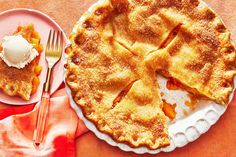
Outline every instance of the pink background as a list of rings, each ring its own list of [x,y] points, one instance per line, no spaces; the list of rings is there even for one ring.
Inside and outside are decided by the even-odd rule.
[[[76,150],[77,156],[82,157],[127,157],[137,157],[141,156],[148,157],[154,156],[159,157],[226,157],[236,157],[236,101],[235,99],[230,105],[228,109],[221,119],[209,131],[194,142],[189,144],[183,148],[177,149],[170,153],[163,153],[156,155],[137,155],[133,153],[129,153],[121,151],[117,148],[110,146],[106,143],[98,139],[90,132],[78,138],[76,142]],[[87,10],[90,5],[97,1],[95,0],[42,0],[38,1],[32,0],[0,0],[0,11],[6,11],[4,10],[20,7],[37,9],[49,15],[63,28],[68,36],[75,23],[80,17],[83,12]],[[205,0],[223,19],[225,23],[229,29],[232,33],[232,37],[236,42],[236,26],[235,28],[236,20],[236,0]],[[11,106],[4,105],[0,105],[0,109],[5,108],[10,108]]]

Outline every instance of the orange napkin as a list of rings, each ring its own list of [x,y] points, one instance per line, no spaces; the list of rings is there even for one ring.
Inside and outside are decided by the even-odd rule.
[[[17,156],[56,156],[67,156],[65,157],[75,156],[75,138],[87,132],[87,128],[84,126],[83,122],[79,120],[75,112],[71,108],[69,104],[69,100],[65,93],[64,89],[59,91],[51,98],[48,118],[47,123],[45,130],[45,137],[44,141],[43,148],[39,149],[36,149],[33,144],[33,134],[36,123],[37,114],[40,103],[35,105],[19,107],[16,109],[11,110],[8,114],[15,114],[21,112],[29,112],[22,114],[12,115],[2,119],[4,115],[4,108],[0,113],[1,117],[0,124],[0,156],[14,157]],[[29,110],[33,108],[32,112]],[[10,111],[10,108],[6,110]]]

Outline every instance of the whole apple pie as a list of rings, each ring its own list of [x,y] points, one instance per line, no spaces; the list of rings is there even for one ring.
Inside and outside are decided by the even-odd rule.
[[[199,97],[211,100],[223,105],[227,104],[229,100],[229,95],[233,89],[233,78],[236,73],[235,66],[236,56],[235,49],[230,40],[230,34],[220,18],[200,0],[107,0],[101,5],[95,7],[91,14],[86,14],[83,22],[76,25],[76,30],[70,37],[71,44],[66,50],[68,58],[66,82],[72,92],[73,99],[82,110],[85,117],[94,123],[100,131],[109,134],[115,141],[125,143],[133,147],[147,146],[150,149],[155,149],[166,146],[170,144],[168,133],[168,128],[165,115],[162,109],[163,103],[157,81],[157,73],[161,74],[166,77],[175,79],[190,93]]]

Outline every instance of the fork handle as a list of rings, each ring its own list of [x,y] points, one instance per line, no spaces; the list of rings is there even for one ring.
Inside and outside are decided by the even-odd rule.
[[[47,73],[46,82],[44,84],[43,92],[40,105],[39,104],[39,109],[37,118],[36,127],[35,129],[33,138],[34,142],[35,145],[38,146],[42,143],[44,135],[45,125],[46,127],[46,122],[48,114],[48,112],[50,101],[50,81],[52,68],[48,68]]]
[[[46,80],[44,84],[43,91],[46,92],[50,92],[50,81],[51,77],[52,69],[51,67],[48,67],[47,72]]]
[[[34,132],[34,142],[36,146],[38,146],[42,143],[44,135],[45,126],[48,113],[49,106],[50,102],[50,94],[48,92],[44,92],[41,99],[41,103],[39,107],[38,115],[37,119],[36,128]]]

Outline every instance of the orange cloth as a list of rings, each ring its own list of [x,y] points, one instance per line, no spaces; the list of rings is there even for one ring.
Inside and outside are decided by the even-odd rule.
[[[0,156],[14,157],[15,156],[62,156],[71,157],[75,156],[75,138],[80,135],[81,135],[88,130],[84,126],[82,121],[80,121],[75,113],[71,108],[69,104],[69,98],[65,95],[64,90],[60,90],[50,101],[49,113],[47,122],[45,130],[45,135],[44,144],[42,149],[36,149],[33,144],[33,134],[36,123],[37,114],[40,103],[36,104],[33,110],[27,113],[14,115],[8,117],[0,121]],[[23,107],[23,113],[27,107]],[[22,111],[19,107],[18,111]],[[28,107],[32,109],[32,106]]]

